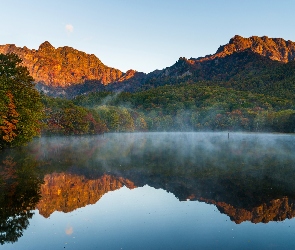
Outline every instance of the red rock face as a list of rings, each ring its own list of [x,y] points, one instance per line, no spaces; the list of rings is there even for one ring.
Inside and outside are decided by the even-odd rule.
[[[0,53],[16,53],[23,61],[23,65],[26,66],[36,82],[41,82],[47,85],[64,87],[69,85],[82,83],[86,80],[97,80],[106,85],[119,79],[124,74],[119,70],[105,66],[96,56],[92,54],[90,55],[66,46],[55,49],[50,43],[46,41],[40,45],[38,50],[31,50],[26,47],[21,48],[11,44],[0,46]]]
[[[125,74],[125,75],[121,77],[118,81],[121,82],[126,81],[134,77],[137,72],[137,71],[130,69],[132,70],[128,70]]]
[[[272,60],[284,62],[286,63],[295,59],[295,42],[290,41],[286,41],[281,38],[269,38],[266,36],[261,37],[253,36],[248,38],[244,38],[240,36],[236,35],[230,40],[228,44],[219,47],[219,48],[215,54],[211,56],[207,56],[203,58],[197,59],[197,61],[201,62],[203,61],[212,60],[216,58],[221,58],[232,54],[236,52],[243,51],[248,49],[258,54],[269,58]]]
[[[36,207],[41,215],[47,218],[55,211],[70,212],[78,208],[84,207],[90,204],[94,204],[105,194],[110,191],[113,191],[119,189],[124,186],[124,185],[130,189],[136,188],[135,187],[134,183],[126,179],[118,178],[108,175],[104,175],[98,179],[90,180],[83,176],[61,173],[53,173],[45,176],[44,180],[44,184],[41,185],[41,199]]]

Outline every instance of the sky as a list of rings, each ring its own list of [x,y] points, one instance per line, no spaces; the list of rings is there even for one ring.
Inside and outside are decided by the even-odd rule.
[[[280,37],[288,40],[295,41],[295,17],[294,13],[295,5],[295,0],[191,0],[80,0],[53,0],[49,1],[31,0],[0,0],[1,11],[0,32],[0,44],[14,44],[20,47],[26,46],[31,49],[37,49],[42,42],[48,41],[55,47],[69,46],[87,53],[96,55],[105,65],[119,69],[126,72],[129,68],[146,73],[173,65],[180,57],[195,58],[215,53],[219,46],[227,43],[235,35],[240,35],[244,37],[257,36]]]

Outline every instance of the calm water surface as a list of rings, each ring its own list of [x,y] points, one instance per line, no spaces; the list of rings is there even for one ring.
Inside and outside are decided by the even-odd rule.
[[[125,133],[123,134],[107,134],[102,136],[66,137],[46,137],[37,139],[24,148],[5,151],[0,154],[0,249],[295,249],[295,166],[295,135],[229,133],[211,133]]]

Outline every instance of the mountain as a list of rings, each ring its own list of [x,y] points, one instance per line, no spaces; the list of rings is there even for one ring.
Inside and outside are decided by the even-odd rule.
[[[214,55],[210,55],[202,58],[192,59],[195,62],[201,62],[209,60],[213,60],[217,58],[222,58],[229,55],[242,51],[249,50],[255,53],[268,58],[272,60],[286,63],[295,60],[295,42],[289,41],[291,40],[286,41],[281,38],[269,38],[266,36],[260,37],[256,36],[252,36],[248,38],[245,38],[237,35],[230,39],[228,44],[219,47],[218,51]]]
[[[17,53],[23,60],[23,64],[27,67],[37,83],[37,89],[49,95],[70,97],[95,91],[115,91],[136,92],[163,85],[187,82],[210,81],[207,85],[215,85],[273,95],[277,95],[282,88],[287,90],[280,94],[282,96],[291,91],[293,94],[295,75],[295,42],[285,40],[281,38],[273,38],[253,36],[246,38],[236,35],[226,44],[218,48],[215,54],[202,57],[189,59],[182,57],[173,65],[147,74],[131,70],[124,73],[117,69],[111,68],[105,65],[94,55],[90,55],[67,46],[55,48],[47,41],[41,44],[37,50],[31,50],[25,47],[21,48],[11,45],[0,45],[0,53]]]
[[[23,65],[26,66],[36,82],[49,86],[56,87],[64,87],[76,84],[80,84],[88,80],[96,80],[105,85],[118,80],[122,77],[127,80],[130,76],[130,72],[126,74],[119,70],[114,68],[111,68],[105,65],[93,54],[90,55],[67,46],[63,47],[55,48],[47,41],[39,46],[38,50],[31,50],[26,47],[21,48],[17,47],[13,44],[9,44],[0,46],[0,53],[16,53],[23,61]]]
[[[283,98],[285,97],[294,99],[295,79],[295,43],[278,38],[259,37],[255,36],[248,38],[244,38],[240,36],[236,36],[230,40],[229,43],[219,48],[215,54],[199,58],[191,58],[189,59],[182,57],[173,65],[155,73],[149,74],[142,86],[133,86],[133,89],[127,89],[127,91],[139,91],[160,86],[177,84],[182,83],[188,83],[190,84],[198,82],[207,86],[219,86],[273,96]]]
[[[182,82],[188,79],[193,80],[227,81],[238,75],[241,75],[248,78],[249,76],[258,75],[265,73],[269,73],[273,70],[289,63],[293,64],[295,57],[295,42],[287,41],[280,38],[269,38],[265,36],[261,37],[253,36],[249,38],[244,38],[237,35],[230,39],[228,44],[219,47],[215,54],[197,58],[192,58],[188,59],[184,57],[180,57],[178,61],[173,65],[157,72],[152,78],[157,81],[159,85],[163,85],[159,82],[173,79]]]

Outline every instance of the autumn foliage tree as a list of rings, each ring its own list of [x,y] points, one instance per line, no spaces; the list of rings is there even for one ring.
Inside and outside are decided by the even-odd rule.
[[[7,142],[12,142],[15,137],[17,136],[16,131],[17,127],[16,126],[18,122],[18,119],[17,119],[19,115],[15,108],[17,108],[16,107],[13,101],[13,96],[11,92],[9,90],[6,94],[8,101],[7,108],[7,112],[2,114],[2,121],[0,127],[1,133],[3,134],[2,139]]]
[[[40,121],[43,116],[43,106],[41,102],[39,93],[34,89],[33,78],[31,77],[27,68],[21,65],[22,60],[16,54],[0,54],[0,149],[6,147],[20,145],[29,141],[35,136],[39,134],[41,125]]]

